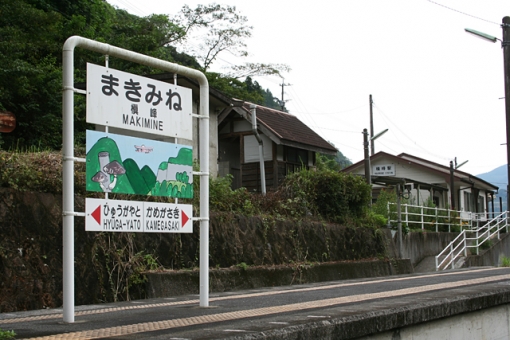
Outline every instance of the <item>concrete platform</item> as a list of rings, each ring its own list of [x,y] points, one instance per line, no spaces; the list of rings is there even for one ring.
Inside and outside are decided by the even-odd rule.
[[[210,307],[199,307],[198,296],[194,295],[88,306],[76,307],[76,322],[63,324],[61,309],[0,314],[0,329],[16,331],[18,338],[69,339],[223,339],[378,339],[382,336],[390,339],[398,333],[398,339],[405,339],[400,334],[411,327],[458,316],[463,316],[497,307],[507,308],[510,301],[510,268],[478,268],[472,269],[355,280],[335,281],[312,284],[239,291],[231,293],[210,294]],[[498,334],[502,340],[508,334],[508,315]],[[494,331],[494,326],[485,326],[489,331]]]

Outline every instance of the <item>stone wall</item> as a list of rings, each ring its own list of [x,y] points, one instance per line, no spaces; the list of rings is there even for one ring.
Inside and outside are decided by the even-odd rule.
[[[274,266],[237,267],[226,269],[212,269],[209,274],[210,292],[220,292],[269,287],[293,285],[329,281],[376,277],[382,277],[392,275],[413,273],[413,269],[408,259],[381,259],[372,259],[370,260],[329,262],[323,263],[294,264]],[[149,298],[167,297],[191,294],[199,294],[199,270],[181,270],[179,271],[164,271],[147,273],[147,293]]]
[[[210,224],[210,268],[228,268],[234,266],[274,266],[304,263],[315,263],[393,258],[394,246],[388,231],[371,228],[355,228],[310,221],[287,221],[258,217],[250,218],[228,214],[212,214]],[[60,307],[62,302],[62,197],[49,194],[22,192],[0,187],[0,304],[0,312]],[[144,278],[139,272],[155,262],[163,268],[176,270],[197,268],[199,255],[199,225],[195,225],[193,234],[140,234],[84,232],[84,217],[75,217],[75,304],[79,305],[146,297]],[[84,211],[84,197],[75,197],[75,211]],[[125,287],[127,280],[131,284],[130,288]]]

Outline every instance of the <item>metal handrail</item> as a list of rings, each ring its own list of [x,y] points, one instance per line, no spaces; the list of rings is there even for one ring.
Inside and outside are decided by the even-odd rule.
[[[475,248],[477,256],[479,253],[478,247],[487,241],[493,238],[496,233],[499,240],[500,236],[500,231],[505,227],[508,234],[508,227],[509,229],[508,220],[508,212],[504,212],[497,216],[482,226],[476,229],[464,229],[454,240],[449,243],[447,247],[436,256],[435,255],[436,271],[441,269],[444,270],[450,266],[454,269],[456,259],[463,253],[467,257],[467,248]],[[477,235],[474,237],[467,238],[468,233]],[[445,258],[439,263],[440,256],[445,256]],[[474,241],[474,244],[468,244],[468,241]],[[461,245],[462,247],[457,253],[456,251]],[[450,251],[446,254],[443,254],[448,250]],[[449,261],[443,266],[443,265],[448,259]],[[483,229],[488,229],[484,231],[480,234]],[[482,242],[478,241],[482,238]],[[491,233],[494,228],[495,231]]]
[[[421,206],[405,204],[401,204],[401,208],[402,214],[401,221],[408,226],[415,224],[423,230],[426,225],[435,225],[435,231],[438,232],[440,224],[448,226],[448,231],[451,232],[451,226],[460,226],[461,229],[466,227],[472,229],[481,221],[487,221],[488,213],[479,213],[460,211],[434,207]],[[396,205],[396,203],[388,202],[388,223],[398,223],[398,219],[392,219],[392,214],[390,210],[390,205]],[[413,221],[413,217],[419,220]],[[425,221],[428,217],[429,221]]]
[[[459,246],[460,245],[465,244],[466,240],[466,230],[463,230],[455,239],[448,244],[448,246],[435,257],[436,267],[436,271],[439,269],[448,258],[448,257],[452,255]],[[441,263],[438,263],[439,257],[444,256],[443,253],[449,249],[450,247],[450,252],[445,257]],[[453,246],[458,239],[462,239],[462,242],[459,242],[454,248]],[[454,255],[453,261],[457,258],[460,253],[460,251],[455,257]],[[448,267],[449,263],[444,267]]]

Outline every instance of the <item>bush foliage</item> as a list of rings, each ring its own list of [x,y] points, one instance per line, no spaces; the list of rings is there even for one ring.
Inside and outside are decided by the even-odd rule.
[[[318,170],[311,170],[304,169],[288,175],[278,190],[268,192],[265,196],[249,192],[244,188],[234,190],[231,188],[232,176],[227,176],[222,178],[210,179],[210,210],[220,212],[232,212],[246,216],[261,215],[272,215],[278,218],[313,218],[326,220],[332,222],[342,223],[365,218],[367,214],[370,197],[370,188],[361,177],[326,169]],[[23,191],[32,191],[52,193],[58,194],[62,192],[62,154],[58,152],[43,151],[37,152],[7,151],[0,151],[0,186]],[[75,193],[85,195],[85,167],[83,163],[75,163]],[[195,177],[194,196],[199,198],[199,180]],[[183,200],[183,203],[193,203],[198,210],[198,199]],[[74,150],[78,157],[83,157],[83,150]],[[377,221],[372,218],[372,222]]]

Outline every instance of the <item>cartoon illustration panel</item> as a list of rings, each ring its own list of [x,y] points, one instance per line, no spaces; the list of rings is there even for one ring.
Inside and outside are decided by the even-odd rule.
[[[181,198],[193,198],[192,153],[192,148],[188,146],[138,138],[96,131],[87,130],[86,135],[86,187],[87,191],[162,196]]]

